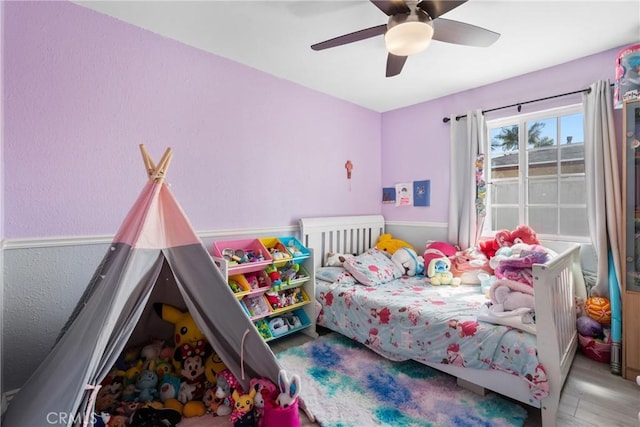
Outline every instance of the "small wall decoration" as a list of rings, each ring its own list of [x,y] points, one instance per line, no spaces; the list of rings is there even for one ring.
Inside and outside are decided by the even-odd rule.
[[[426,207],[430,206],[430,180],[424,180],[420,181],[413,181],[413,205],[417,207]]]
[[[619,109],[623,107],[624,101],[629,100],[640,99],[640,44],[634,44],[620,51],[616,59],[616,77],[614,93],[614,108]]]
[[[347,170],[347,174],[348,186],[349,191],[351,191],[351,178],[352,174],[353,164],[350,160],[347,160],[346,164],[345,162],[345,169]]]
[[[395,203],[396,197],[396,193],[395,188],[391,187],[387,188],[383,188],[382,191],[382,203],[385,204],[391,204]]]
[[[396,193],[396,206],[411,206],[413,203],[413,187],[411,183],[401,183],[395,185]]]

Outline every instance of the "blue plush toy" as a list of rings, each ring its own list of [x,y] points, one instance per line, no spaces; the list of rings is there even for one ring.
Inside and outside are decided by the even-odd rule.
[[[157,397],[158,393],[157,389],[158,377],[153,367],[149,365],[148,369],[143,370],[139,376],[136,383],[136,391],[138,392],[138,396],[136,400],[139,402],[148,402],[153,400]]]

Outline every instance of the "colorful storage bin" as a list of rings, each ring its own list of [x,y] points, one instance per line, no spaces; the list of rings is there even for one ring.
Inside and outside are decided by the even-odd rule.
[[[247,296],[243,298],[241,302],[244,306],[249,315],[252,320],[256,320],[267,316],[271,314],[271,308],[264,295],[260,295],[256,296]]]
[[[266,247],[270,254],[276,267],[279,267],[284,265],[288,262],[292,260],[292,256],[289,251],[280,240],[276,237],[267,237],[260,239],[261,243]]]
[[[245,273],[244,276],[247,282],[249,289],[248,293],[246,295],[254,296],[263,294],[271,288],[271,282],[269,278],[266,273],[262,270],[263,271]]]
[[[278,289],[282,290],[298,286],[310,279],[310,276],[306,269],[300,264],[295,264],[294,263],[295,267],[291,266],[285,266],[279,269],[281,275],[281,279],[282,283],[278,287]],[[292,271],[290,270],[297,270],[298,271]]]
[[[267,319],[261,319],[255,322],[254,323],[254,324],[256,328],[264,340],[267,341],[273,338],[273,336],[271,331],[266,320]]]
[[[279,237],[279,239],[287,250],[291,255],[295,263],[300,263],[310,257],[310,251],[295,237],[290,236],[288,237]]]
[[[228,271],[230,275],[263,270],[267,265],[271,264],[273,260],[268,251],[259,239],[239,239],[235,240],[214,241],[212,251],[214,256],[227,259],[228,263]]]
[[[228,279],[228,284],[231,289],[236,297],[240,299],[249,293],[251,289],[249,284],[247,280],[243,274],[230,275]]]
[[[306,327],[311,323],[307,315],[303,309],[297,309],[297,310],[286,312],[276,316],[277,315],[272,316],[268,319],[265,319],[273,336],[276,337],[282,336],[289,333],[295,332]]]
[[[297,287],[279,291],[269,291],[264,295],[271,309],[274,313],[280,311],[287,311],[294,307],[302,306],[309,303],[311,301],[302,287]]]

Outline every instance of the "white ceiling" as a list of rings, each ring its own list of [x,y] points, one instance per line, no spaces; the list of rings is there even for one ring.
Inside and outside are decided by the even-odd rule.
[[[273,75],[380,112],[426,101],[548,67],[613,48],[640,42],[640,1],[504,0],[470,0],[442,17],[483,27],[502,34],[500,39],[489,48],[476,48],[433,41],[427,50],[409,58],[400,76],[385,78],[386,53],[382,36],[322,51],[312,51],[309,45],[347,33],[388,22],[387,16],[367,0],[337,1],[235,1],[75,1],[79,4],[164,36],[266,72]]]

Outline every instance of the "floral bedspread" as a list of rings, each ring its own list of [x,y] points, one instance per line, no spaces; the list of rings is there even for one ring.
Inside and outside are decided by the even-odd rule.
[[[316,280],[316,296],[322,305],[318,323],[366,345],[375,351],[393,360],[413,359],[418,361],[450,364],[461,367],[498,370],[520,377],[528,383],[532,396],[540,400],[548,395],[547,376],[537,357],[535,336],[517,329],[478,321],[476,315],[487,299],[477,286],[432,286],[423,277],[405,277],[374,287],[330,283],[320,280]]]

